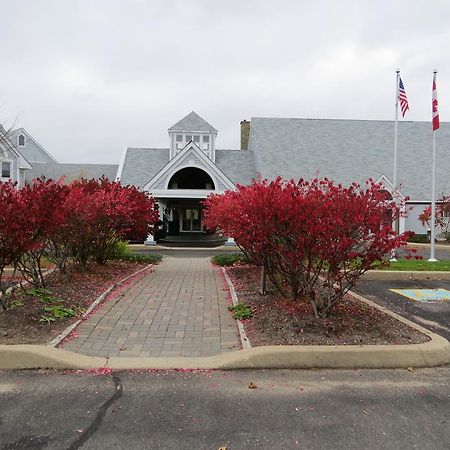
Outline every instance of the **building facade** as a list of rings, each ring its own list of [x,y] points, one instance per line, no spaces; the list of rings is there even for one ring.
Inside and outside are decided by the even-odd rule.
[[[394,125],[392,121],[344,120],[282,118],[256,118],[241,122],[241,149],[217,149],[217,130],[196,113],[192,112],[168,129],[168,148],[126,148],[119,166],[118,178],[122,183],[135,185],[148,192],[156,198],[160,206],[161,219],[168,234],[203,233],[201,200],[213,193],[221,193],[228,189],[234,189],[237,184],[249,184],[256,177],[273,179],[279,176],[288,179],[326,177],[344,185],[354,182],[363,183],[370,178],[381,183],[387,192],[394,194],[392,182]],[[400,232],[410,230],[420,234],[426,234],[427,230],[418,220],[418,216],[431,201],[431,152],[432,132],[429,122],[400,122],[398,129],[398,187],[396,195],[404,199],[407,206],[408,216],[401,219],[397,227]],[[436,189],[437,197],[450,193],[450,150],[450,125],[442,122],[437,139],[438,150],[436,174]]]
[[[76,179],[86,178],[89,179],[104,176],[110,179],[115,179],[117,173],[118,165],[98,164],[70,164],[60,163],[34,138],[23,128],[6,131],[0,124],[0,181],[9,181],[16,182],[19,188],[37,178],[43,178],[56,180],[63,179],[66,184]]]
[[[324,177],[345,185],[355,182],[362,184],[370,178],[382,184],[387,192],[394,194],[392,182],[394,125],[392,121],[273,118],[255,117],[241,123],[240,136],[241,144],[239,149],[222,149],[218,147],[218,130],[193,111],[168,129],[168,146],[164,148],[126,148],[118,165],[88,164],[60,164],[23,128],[8,132],[0,130],[0,181],[13,180],[20,186],[42,176],[54,179],[64,178],[66,182],[81,178],[98,178],[102,176],[135,186],[153,195],[158,202],[162,226],[168,235],[201,235],[205,233],[202,222],[203,213],[202,200],[212,193],[220,194],[241,184],[248,185],[256,178],[274,179],[278,176],[289,179]],[[428,230],[418,220],[419,215],[431,200],[431,153],[432,132],[430,122],[403,122],[398,123],[398,188],[396,193],[405,200],[408,215],[396,225],[400,232],[408,230],[425,235]],[[441,123],[437,136],[436,193],[437,199],[450,193],[450,123]]]

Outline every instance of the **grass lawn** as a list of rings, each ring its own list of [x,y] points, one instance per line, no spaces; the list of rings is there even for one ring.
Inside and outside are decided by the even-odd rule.
[[[450,271],[450,260],[443,260],[435,262],[429,262],[426,260],[408,260],[402,259],[395,262],[390,262],[388,267],[383,268],[382,270],[401,271]]]

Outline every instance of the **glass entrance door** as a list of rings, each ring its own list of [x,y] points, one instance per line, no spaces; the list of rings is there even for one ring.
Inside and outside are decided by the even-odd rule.
[[[188,232],[198,232],[202,231],[201,214],[201,209],[197,208],[191,209],[184,209],[183,212],[182,227],[181,231]]]

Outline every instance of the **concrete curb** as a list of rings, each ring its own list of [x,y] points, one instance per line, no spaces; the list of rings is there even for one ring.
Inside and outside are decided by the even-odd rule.
[[[443,338],[437,336],[433,340],[423,344],[364,346],[275,346],[255,347],[208,357],[173,357],[169,358],[155,357],[132,358],[126,357],[114,357],[108,358],[87,356],[55,348],[35,345],[0,345],[0,370],[21,369],[83,369],[108,368],[116,370],[137,369],[209,369],[222,370],[245,369],[301,369],[324,368],[349,369],[364,368],[409,368],[434,367],[450,363],[450,344]]]
[[[431,279],[450,280],[450,271],[399,271],[377,270],[372,270],[364,273],[361,279],[368,280],[418,280]]]
[[[428,248],[432,245],[429,243],[418,243],[408,242],[407,245],[409,247],[421,247]],[[446,249],[450,249],[450,245],[448,244],[441,244],[435,243],[435,248]]]
[[[225,280],[229,289],[233,305],[236,306],[239,302],[236,291],[232,282],[228,275],[227,271],[226,271],[225,267],[221,267],[222,272]],[[237,322],[241,343],[243,349],[247,348],[251,348],[251,344],[247,335],[246,334],[244,326],[241,320],[235,319]]]

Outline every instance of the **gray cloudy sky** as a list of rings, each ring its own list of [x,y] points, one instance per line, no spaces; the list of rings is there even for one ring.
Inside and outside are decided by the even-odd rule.
[[[2,120],[25,128],[61,162],[95,162],[118,163],[123,146],[168,147],[167,128],[193,109],[219,130],[218,148],[239,148],[239,121],[252,116],[375,119],[392,120],[394,112],[395,68],[400,67],[411,108],[407,120],[430,120],[432,69],[438,68],[438,93],[441,121],[450,121],[450,2],[446,0],[310,1],[266,0],[113,0],[1,0],[0,39],[3,54],[0,77],[0,111]]]

